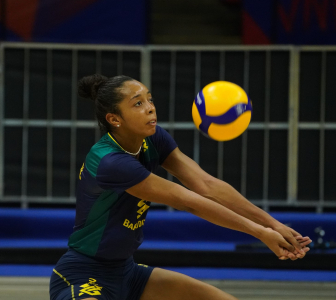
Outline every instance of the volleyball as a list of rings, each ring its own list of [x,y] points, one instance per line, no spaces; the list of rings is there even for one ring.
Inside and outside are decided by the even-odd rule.
[[[197,95],[192,106],[192,118],[197,129],[210,138],[219,141],[226,141],[234,139],[243,133],[247,128],[250,122],[252,114],[252,104],[246,92],[239,85],[226,81],[216,81],[205,86]]]

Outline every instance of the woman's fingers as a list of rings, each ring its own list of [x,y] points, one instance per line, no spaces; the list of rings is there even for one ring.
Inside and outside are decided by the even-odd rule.
[[[310,249],[311,248],[307,247],[305,247],[313,241],[308,237],[309,236],[303,237],[301,235],[297,235],[294,237],[301,247],[301,251],[300,251],[295,247],[292,251],[289,249],[288,242],[290,242],[291,241],[286,241],[290,239],[287,235],[287,240],[286,238],[285,243],[281,243],[282,248],[283,246],[283,250],[279,258],[281,260],[285,260],[290,259],[293,261],[298,259],[302,259]],[[299,234],[293,230],[292,229],[293,234]]]
[[[266,232],[265,239],[263,240],[269,247],[278,257],[281,260],[285,260],[290,259],[294,261],[295,260],[303,258],[310,249],[309,247],[305,247],[312,241],[309,237],[296,236],[296,237],[292,236],[296,243],[300,245],[300,248],[296,247],[291,243],[290,238],[286,239],[278,232],[273,230],[269,228]]]
[[[305,237],[308,239],[305,239],[299,240],[299,242],[302,247],[303,248],[312,242],[312,241],[309,237]]]
[[[302,241],[311,239],[307,236],[303,237],[304,236],[295,236],[296,239],[301,242]]]
[[[292,235],[290,236],[286,235],[288,236],[284,236],[284,237],[289,243],[295,247],[295,249],[302,254],[304,254],[303,250],[302,252],[302,247],[300,242],[297,239],[297,238]],[[291,252],[293,252],[292,250]]]
[[[291,232],[292,232],[293,236],[298,237],[302,237],[302,235],[293,229],[289,227]]]
[[[288,250],[289,252],[293,253],[296,249],[297,248],[292,245],[292,244],[288,242],[282,237],[282,238],[279,244],[280,246]]]
[[[282,235],[285,240],[293,246],[300,252],[302,247],[301,246],[299,240],[301,240],[302,236],[297,232],[291,228],[284,225],[280,223],[279,225],[274,228],[274,230],[278,232]],[[292,251],[285,246],[283,247],[285,247],[292,252],[294,251]],[[304,254],[303,250],[301,253]]]

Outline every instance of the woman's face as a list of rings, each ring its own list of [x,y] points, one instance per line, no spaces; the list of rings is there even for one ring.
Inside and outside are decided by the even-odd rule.
[[[145,137],[155,134],[157,121],[156,111],[151,94],[147,87],[141,83],[134,80],[125,82],[120,90],[120,92],[124,95],[124,99],[119,103],[119,107],[123,118],[119,118],[120,124],[120,129],[128,133],[136,134]]]

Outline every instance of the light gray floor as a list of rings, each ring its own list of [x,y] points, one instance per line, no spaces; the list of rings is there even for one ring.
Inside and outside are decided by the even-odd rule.
[[[206,282],[215,286],[235,296],[241,300],[292,300],[336,300],[336,283],[295,282],[256,281],[230,281],[206,280]],[[49,300],[48,289],[49,278],[43,277],[0,277],[0,300]]]
[[[308,282],[290,282],[268,281],[218,281],[213,280],[209,281],[205,281],[242,300],[293,300],[336,300],[336,283]]]

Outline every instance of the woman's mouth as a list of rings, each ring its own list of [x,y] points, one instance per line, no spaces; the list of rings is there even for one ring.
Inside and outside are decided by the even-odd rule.
[[[157,120],[152,120],[147,124],[154,126],[155,126],[157,122],[155,121]]]

